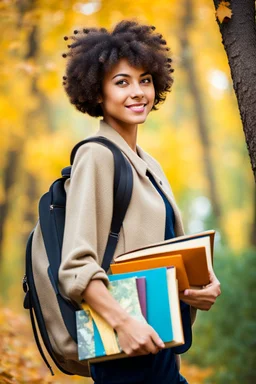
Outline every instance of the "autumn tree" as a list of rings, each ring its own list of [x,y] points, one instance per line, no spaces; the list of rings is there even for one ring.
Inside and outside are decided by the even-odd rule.
[[[255,0],[233,0],[229,2],[214,0],[214,4],[216,9],[217,20],[222,38],[222,42],[225,49],[230,67],[233,84],[238,103],[240,113],[247,146],[255,179],[256,180],[256,87],[256,36],[255,13]]]

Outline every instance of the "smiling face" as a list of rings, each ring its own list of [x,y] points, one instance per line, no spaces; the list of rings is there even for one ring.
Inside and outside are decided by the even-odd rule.
[[[118,130],[123,129],[137,128],[137,124],[143,123],[146,119],[154,104],[155,92],[152,76],[142,68],[132,67],[126,59],[121,59],[104,77],[102,85],[102,96],[100,100],[104,116],[104,119],[109,125]]]

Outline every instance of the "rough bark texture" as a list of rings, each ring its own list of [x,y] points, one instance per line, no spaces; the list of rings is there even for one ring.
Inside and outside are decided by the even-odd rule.
[[[205,115],[203,102],[200,90],[198,86],[197,76],[195,70],[194,61],[189,41],[189,29],[193,21],[193,17],[192,0],[184,0],[184,8],[185,12],[183,17],[182,30],[180,35],[180,39],[182,51],[182,64],[187,74],[188,80],[188,86],[194,102],[196,119],[197,121],[198,135],[202,145],[203,157],[203,163],[205,168],[205,172],[209,187],[208,190],[209,197],[211,201],[213,212],[217,222],[217,225],[220,229],[221,205],[219,196],[217,192],[213,163],[211,158],[210,149],[211,146],[208,133],[207,120]]]
[[[246,142],[250,158],[255,181],[256,181],[256,35],[255,12],[255,0],[232,0],[230,7],[232,10],[232,17],[221,24],[218,22],[222,37],[222,41],[227,55],[232,77],[233,85],[237,99],[241,118]],[[251,245],[256,246],[256,189],[254,189],[253,212],[253,222],[251,230]],[[216,10],[220,1],[214,0]]]
[[[223,43],[228,59],[231,71],[231,76],[233,81],[233,85],[237,99],[247,146],[254,176],[256,182],[256,36],[255,13],[255,0],[232,0],[230,7],[233,13],[231,18],[219,25]],[[216,10],[220,1],[214,0]]]

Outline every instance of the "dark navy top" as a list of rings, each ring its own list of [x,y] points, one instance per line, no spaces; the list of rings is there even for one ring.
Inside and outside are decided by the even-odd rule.
[[[170,384],[187,384],[186,380],[179,372],[176,363],[175,354],[183,353],[191,347],[192,338],[190,312],[189,306],[185,303],[180,301],[182,320],[185,340],[185,344],[181,346],[160,351],[155,355],[151,354],[142,356],[114,360],[91,365],[91,371],[92,377],[95,381],[95,384]],[[148,177],[163,199],[165,205],[166,211],[165,240],[175,237],[175,233],[174,229],[175,219],[173,208],[151,174],[147,172]]]
[[[172,349],[176,354],[180,354],[186,352],[190,347],[192,343],[191,319],[190,316],[190,306],[180,300],[181,313],[182,317],[183,328],[184,334],[185,344],[181,346],[173,348]],[[147,171],[147,175],[152,183],[155,187],[163,199],[164,203],[165,203],[166,213],[165,236],[165,240],[167,240],[175,237],[175,229],[174,231],[175,219],[174,212],[172,207],[165,195],[159,187],[152,175]]]

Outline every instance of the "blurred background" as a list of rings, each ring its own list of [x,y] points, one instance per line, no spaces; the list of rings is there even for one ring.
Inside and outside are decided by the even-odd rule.
[[[98,120],[85,116],[71,107],[62,87],[62,77],[65,71],[65,59],[61,58],[66,49],[65,35],[72,35],[75,28],[98,26],[110,28],[124,18],[136,18],[140,22],[152,24],[163,34],[171,48],[175,70],[173,88],[165,103],[149,115],[147,122],[139,130],[139,144],[160,162],[170,181],[183,216],[187,234],[213,228],[217,230],[215,248],[215,271],[222,284],[222,295],[209,312],[199,312],[195,326],[193,346],[183,357],[182,372],[190,383],[256,383],[255,361],[256,341],[255,303],[256,299],[255,285],[256,271],[255,242],[255,186],[228,64],[215,16],[214,6],[212,0],[138,0],[134,1],[122,0],[60,1],[6,0],[0,2],[0,107],[1,129],[0,152],[0,306],[0,383],[90,383],[92,381],[77,377],[70,378],[59,372],[52,378],[43,364],[35,346],[27,314],[23,309],[22,279],[24,272],[24,254],[27,237],[37,220],[37,206],[39,197],[59,175],[62,168],[68,164],[70,151],[75,143],[97,130]]]

